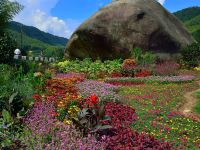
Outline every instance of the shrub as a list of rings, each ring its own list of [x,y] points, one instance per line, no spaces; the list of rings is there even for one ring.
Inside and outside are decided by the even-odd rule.
[[[12,37],[7,33],[2,34],[4,35],[0,35],[0,57],[1,55],[0,63],[8,64],[9,63],[13,62],[14,53],[14,49],[15,50],[17,45],[16,41],[12,39]]]
[[[132,59],[133,57],[139,65],[146,65],[155,63],[156,57],[152,52],[146,52],[143,54],[141,49],[139,48],[134,48],[131,52]]]
[[[132,48],[131,54],[132,58],[133,58],[138,62],[140,62],[142,59],[142,50],[139,48],[134,48],[133,50]]]
[[[83,73],[85,74],[87,78],[95,79],[99,77],[99,78],[103,78],[107,76],[113,72],[114,71],[115,71],[119,72],[121,68],[121,60],[114,60],[112,61],[108,60],[103,62],[99,60],[94,61],[94,62],[90,59],[87,58],[82,61],[78,60],[67,61],[61,62],[54,64],[60,71],[65,73],[74,72]]]
[[[198,63],[199,59],[200,61],[200,44],[198,43],[194,43],[192,44],[187,46],[182,49],[181,52],[183,64],[186,67],[190,67],[188,68],[195,67],[199,64]]]
[[[134,75],[135,70],[136,66],[136,61],[133,59],[125,59],[123,62],[122,67],[121,65],[122,70],[122,74],[125,76],[128,76],[133,77]]]
[[[12,115],[16,115],[23,107],[28,107],[29,103],[28,101],[31,99],[31,95],[33,94],[33,87],[31,83],[31,79],[27,78],[27,76],[24,76],[19,73],[20,72],[15,71],[15,68],[13,68],[7,65],[0,65],[0,80],[1,84],[0,89],[0,112],[3,109],[9,110]]]

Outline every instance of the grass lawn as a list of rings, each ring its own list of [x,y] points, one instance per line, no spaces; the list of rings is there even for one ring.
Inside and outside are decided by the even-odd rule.
[[[198,99],[198,102],[194,109],[195,111],[196,112],[200,114],[200,92],[197,92],[196,95]]]

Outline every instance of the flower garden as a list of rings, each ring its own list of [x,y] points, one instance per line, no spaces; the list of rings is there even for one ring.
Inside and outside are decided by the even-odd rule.
[[[155,69],[160,66],[155,66],[148,70],[146,66],[138,66],[133,58],[124,61],[120,60],[102,62],[89,60],[79,61],[68,61],[56,63],[49,66],[54,69],[42,68],[41,64],[34,66],[44,72],[35,73],[29,72],[25,75],[20,72],[13,74],[18,76],[17,80],[12,77],[12,69],[9,77],[7,72],[1,80],[3,81],[13,79],[17,86],[15,90],[17,92],[8,97],[8,103],[2,110],[1,127],[0,129],[1,149],[11,149],[66,150],[107,150],[158,149],[162,150],[179,149],[196,149],[200,148],[200,118],[191,115],[188,117],[179,111],[179,107],[184,101],[183,95],[188,92],[193,91],[200,87],[197,83],[198,75],[198,69],[195,74],[191,74],[177,73],[176,63],[170,70],[166,63],[165,70]],[[24,96],[18,89],[21,86],[18,81],[24,82],[29,79],[32,89],[32,98]],[[15,104],[15,100],[19,99],[18,96],[21,96],[27,104],[21,103],[23,110],[13,108]],[[10,70],[4,66],[2,71]],[[30,86],[24,88],[28,91]],[[5,81],[5,87],[8,86]],[[29,104],[26,99],[30,100]],[[170,65],[174,62],[169,62]],[[164,76],[163,72],[167,73]]]

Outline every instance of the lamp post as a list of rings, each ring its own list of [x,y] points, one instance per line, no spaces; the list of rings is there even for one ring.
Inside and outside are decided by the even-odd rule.
[[[22,23],[20,27],[21,27],[21,49],[22,51],[22,47],[23,39],[22,41],[23,34],[22,25],[23,27]]]
[[[15,49],[14,54],[14,59],[19,59],[20,55],[21,57],[21,53],[20,49]]]

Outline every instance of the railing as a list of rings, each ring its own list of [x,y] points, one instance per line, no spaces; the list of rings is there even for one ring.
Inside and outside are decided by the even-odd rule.
[[[50,62],[54,62],[57,60],[55,58],[51,57],[34,57],[28,56],[14,55],[14,59],[21,60],[35,61]]]

